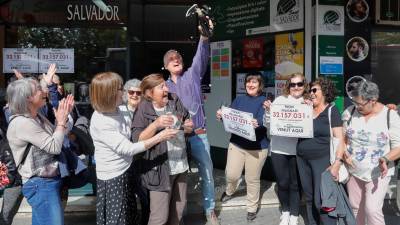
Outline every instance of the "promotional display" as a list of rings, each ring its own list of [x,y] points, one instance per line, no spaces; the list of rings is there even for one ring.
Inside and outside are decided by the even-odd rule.
[[[284,85],[289,76],[295,73],[299,73],[303,74],[304,72],[303,64],[304,64],[304,32],[293,33],[281,34],[275,35],[275,74],[276,72],[275,81],[275,98],[281,95]]]
[[[56,64],[57,66],[57,72],[60,73],[74,73],[74,49],[39,49],[39,73],[46,73],[50,64]]]
[[[243,51],[242,62],[243,68],[259,68],[263,67],[264,58],[263,55],[263,51],[264,39],[262,38],[259,38],[255,39],[245,39],[242,41],[243,45]]]
[[[38,73],[38,50],[35,48],[3,48],[3,73],[13,73],[13,69],[15,69],[21,72],[22,73]]]
[[[222,41],[220,42],[215,42],[211,43],[211,77],[214,78],[226,78],[230,77],[231,71],[231,41]]]
[[[313,138],[313,126],[312,107],[306,104],[285,105],[283,104],[272,104],[270,110],[270,131],[271,135],[280,136],[290,137],[305,138]]]
[[[224,126],[226,132],[232,133],[252,141],[256,141],[255,129],[254,128],[251,122],[253,118],[253,114],[237,110],[223,106],[221,107],[222,113],[222,118]]]
[[[342,6],[323,5],[319,5],[318,14],[319,12],[318,19],[318,30],[320,35],[334,35],[343,36],[344,34],[344,10]]]

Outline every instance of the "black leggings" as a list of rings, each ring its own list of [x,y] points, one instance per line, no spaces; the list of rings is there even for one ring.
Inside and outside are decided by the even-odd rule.
[[[297,155],[297,161],[300,178],[302,187],[305,195],[308,224],[313,225],[319,224],[328,225],[336,225],[337,221],[336,218],[328,216],[328,214],[321,211],[321,204],[322,204],[320,188],[321,180],[321,175],[330,165],[330,158],[329,153],[321,158],[313,159],[305,159]]]
[[[298,177],[297,164],[295,155],[287,155],[271,152],[272,165],[275,173],[278,187],[278,196],[281,206],[283,212],[290,212],[290,215],[297,216],[299,215],[299,210],[300,198]]]

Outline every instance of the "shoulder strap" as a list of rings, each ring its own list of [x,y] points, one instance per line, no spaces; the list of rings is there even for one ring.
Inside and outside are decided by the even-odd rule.
[[[29,144],[27,145],[23,154],[22,160],[21,161],[19,165],[15,165],[18,167],[20,165],[24,164],[25,161],[27,156],[28,155],[32,145],[31,143],[27,143]],[[9,124],[12,123],[10,122],[21,115],[14,115],[16,116],[12,116],[10,119]]]
[[[329,106],[328,113],[329,127],[330,133],[330,137],[334,136],[332,134],[331,119],[331,113],[332,107],[336,104],[332,104]]]
[[[356,108],[355,105],[351,111],[349,120],[347,122],[348,127],[349,126],[352,119],[352,117],[355,111]]]
[[[390,128],[390,113],[391,109],[388,109],[387,112],[387,125],[389,131]]]

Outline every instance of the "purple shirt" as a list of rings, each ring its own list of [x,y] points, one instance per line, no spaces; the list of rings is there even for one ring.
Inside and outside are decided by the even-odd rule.
[[[198,46],[196,53],[193,59],[191,67],[180,76],[177,77],[177,82],[175,83],[169,78],[166,83],[169,89],[169,92],[174,93],[179,97],[185,108],[189,111],[193,108],[198,108],[197,112],[192,118],[194,125],[194,129],[201,128],[205,128],[205,118],[203,106],[202,102],[202,98],[201,81],[207,69],[210,52],[209,40],[200,40]],[[194,107],[197,105],[199,107]]]

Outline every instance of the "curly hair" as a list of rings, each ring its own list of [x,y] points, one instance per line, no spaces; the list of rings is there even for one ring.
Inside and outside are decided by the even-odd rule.
[[[324,77],[318,77],[315,81],[311,82],[310,87],[317,85],[319,85],[321,88],[322,94],[324,95],[325,99],[326,102],[329,103],[333,102],[335,99],[337,94],[337,90],[335,87],[335,85],[332,80],[329,79]]]

